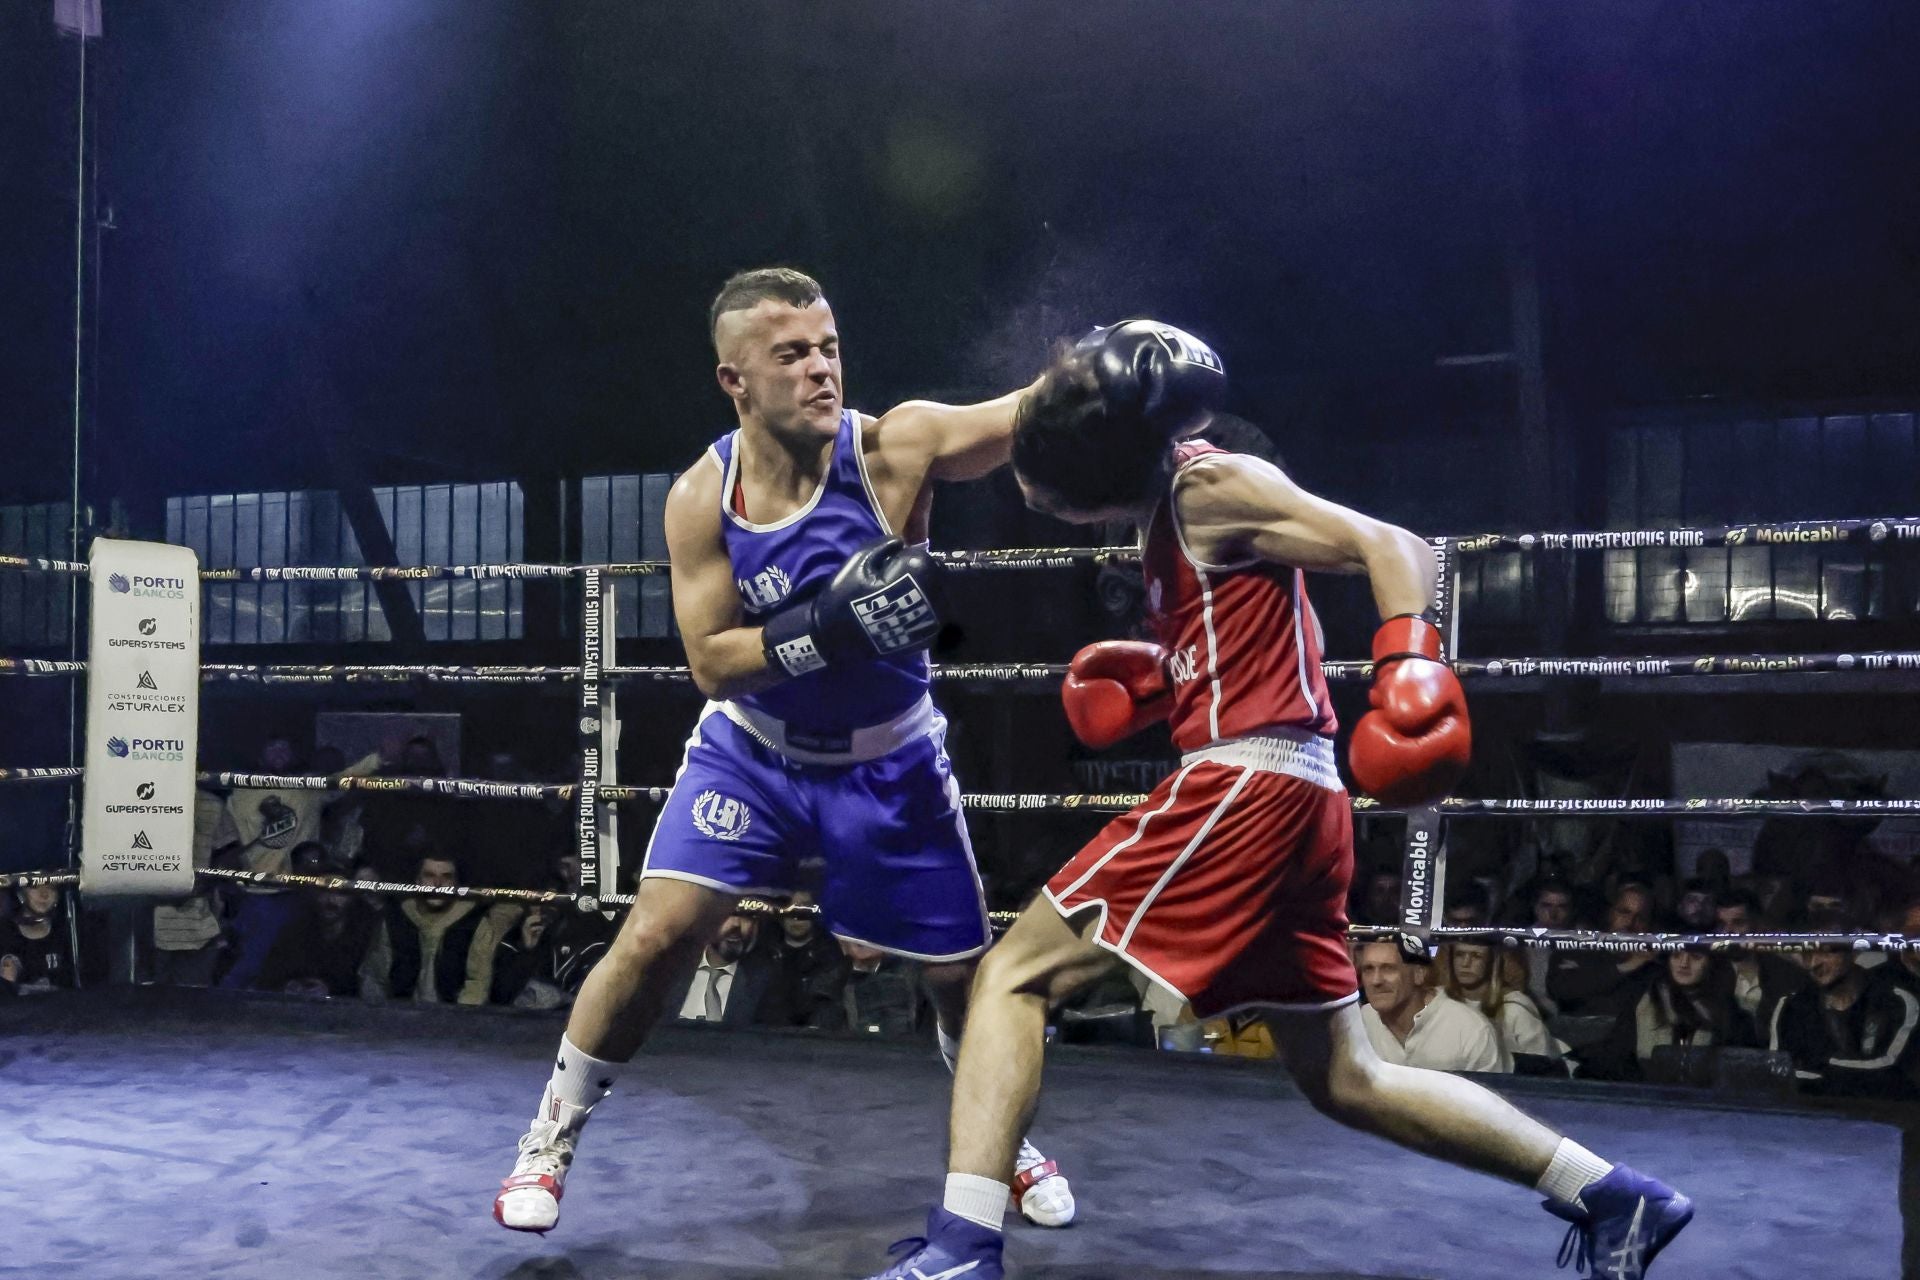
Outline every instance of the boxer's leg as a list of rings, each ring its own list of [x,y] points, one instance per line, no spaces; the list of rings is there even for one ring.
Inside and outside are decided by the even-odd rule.
[[[558,1205],[581,1129],[685,982],[706,944],[743,894],[779,894],[793,888],[792,844],[806,841],[788,775],[783,766],[722,716],[710,713],[694,728],[682,768],[664,804],[643,863],[637,900],[607,954],[594,966],[574,1006],[535,1118],[519,1145],[519,1158],[493,1204],[496,1220],[513,1229],[545,1232],[557,1223]]]
[[[1374,1134],[1429,1155],[1530,1186],[1539,1183],[1560,1143],[1561,1136],[1480,1085],[1450,1074],[1382,1062],[1366,1037],[1356,1003],[1332,1010],[1275,1011],[1267,1015],[1287,1070],[1316,1109],[1343,1124]]]
[[[1050,1006],[1087,986],[1119,962],[1116,956],[1090,943],[1044,899],[1033,904],[982,961],[975,982],[955,1080],[950,1129],[949,1174],[1001,1184],[1000,1201],[1013,1174],[1016,1154],[1035,1111],[1041,1082],[1046,1017]],[[949,1202],[948,1209],[970,1216]]]
[[[641,880],[635,902],[609,949],[588,974],[570,1013],[564,1039],[590,1058],[616,1063],[630,1061],[663,1014],[667,999],[686,983],[703,950],[738,902],[738,894],[683,880],[652,877]]]

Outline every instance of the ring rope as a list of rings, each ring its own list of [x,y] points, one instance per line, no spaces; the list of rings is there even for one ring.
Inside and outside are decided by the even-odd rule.
[[[1439,926],[1428,932],[1432,941],[1565,951],[1705,951],[1710,953],[1793,952],[1843,948],[1885,952],[1920,951],[1920,938],[1897,934],[1814,932],[1782,932],[1738,935],[1716,934],[1627,933],[1492,926]],[[427,885],[286,873],[255,872],[224,868],[199,868],[197,877],[220,882],[390,896],[431,896],[540,904],[569,903],[588,911],[632,906],[636,897],[627,894],[579,895],[569,892],[463,886]],[[0,875],[0,889],[40,886],[77,890],[80,877],[74,872],[19,872]],[[818,917],[818,907],[746,897],[735,908],[741,914],[772,917]],[[1397,941],[1402,932],[1390,926],[1349,925],[1347,932],[1350,941]],[[1020,916],[1016,911],[989,912],[991,925],[1003,931]]]
[[[1427,539],[1467,554],[1495,551],[1681,549],[1721,546],[1823,544],[1920,540],[1920,517],[1876,517],[1577,532],[1551,531],[1457,535]],[[597,567],[607,577],[658,576],[668,571],[667,561],[639,561],[595,566],[519,563],[425,566],[291,566],[202,569],[203,582],[425,581],[459,579],[567,579]],[[934,554],[950,568],[962,570],[1053,569],[1084,563],[1134,562],[1140,557],[1137,546],[1107,546],[938,551]],[[86,563],[36,557],[0,555],[0,569],[88,576]]]
[[[1575,799],[1445,799],[1430,807],[1449,817],[1555,816],[1601,818],[1645,818],[1671,816],[1815,817],[1920,815],[1920,799],[1772,799],[1731,797],[1719,798]],[[581,784],[509,782],[465,778],[349,775],[278,775],[221,771],[199,773],[197,780],[206,787],[429,794],[464,800],[571,800],[579,794]],[[1149,793],[972,793],[961,795],[963,808],[990,813],[1067,811],[1124,813],[1147,801]],[[605,784],[595,787],[597,800],[611,803],[664,803],[672,787]],[[0,768],[0,785],[81,781],[83,768]],[[1392,814],[1406,811],[1368,797],[1353,797],[1350,805],[1355,814]]]
[[[1447,664],[1462,678],[1737,676],[1770,673],[1799,673],[1920,671],[1920,650],[1878,650],[1845,653],[1640,655],[1558,658],[1526,656],[1454,659]],[[328,664],[204,663],[200,669],[204,682],[261,685],[395,684],[532,685],[574,684],[580,678],[580,667],[558,665]],[[1054,663],[933,664],[933,679],[956,682],[1025,684],[1056,681],[1066,674],[1067,665]],[[84,675],[88,663],[0,656],[0,676],[63,677]],[[621,682],[686,683],[692,679],[688,666],[616,666],[604,669],[601,678]],[[1335,682],[1371,679],[1372,662],[1358,660],[1323,661],[1323,676]]]

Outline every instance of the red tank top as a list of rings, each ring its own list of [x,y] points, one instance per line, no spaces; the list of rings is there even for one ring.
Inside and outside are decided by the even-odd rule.
[[[1171,485],[1153,515],[1143,540],[1143,565],[1149,615],[1158,642],[1170,652],[1176,693],[1170,723],[1174,744],[1184,752],[1274,725],[1332,736],[1338,727],[1321,667],[1322,637],[1299,570],[1257,559],[1221,566],[1203,564],[1188,552],[1177,524]],[[1227,452],[1200,439],[1177,444],[1175,475],[1198,457]]]

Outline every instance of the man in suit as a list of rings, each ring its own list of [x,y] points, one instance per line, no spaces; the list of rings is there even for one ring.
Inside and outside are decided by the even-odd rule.
[[[700,965],[669,1008],[678,1008],[680,1020],[712,1022],[731,1027],[751,1026],[774,975],[774,963],[755,947],[759,930],[758,918],[735,913],[725,920],[702,954]]]

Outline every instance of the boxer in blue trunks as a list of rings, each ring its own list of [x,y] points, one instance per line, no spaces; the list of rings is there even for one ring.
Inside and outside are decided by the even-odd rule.
[[[549,1085],[494,1205],[495,1219],[513,1230],[551,1230],[582,1126],[696,967],[703,949],[743,895],[782,897],[799,888],[798,866],[812,859],[825,867],[817,898],[822,926],[842,939],[921,962],[949,1066],[956,1055],[972,971],[990,939],[986,907],[944,741],[945,721],[930,699],[926,652],[941,628],[931,590],[936,565],[925,548],[933,481],[979,478],[1008,461],[1018,392],[971,407],[908,401],[875,420],[843,406],[838,332],[817,282],[794,270],[746,271],[725,283],[710,312],[719,382],[736,410],[739,427],[720,439],[671,488],[665,514],[674,608],[695,682],[707,698],[647,850],[635,907],[575,1001]],[[1024,1214],[1041,1225],[1065,1225],[1075,1210],[1067,1180],[1029,1144],[1023,1144],[1014,1194]]]

